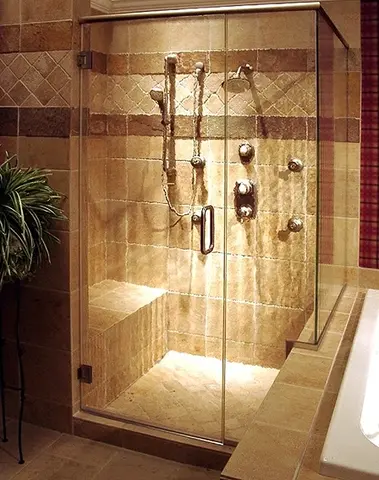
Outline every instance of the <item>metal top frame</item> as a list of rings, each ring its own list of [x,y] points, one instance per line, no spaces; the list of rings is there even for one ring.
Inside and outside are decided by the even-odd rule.
[[[219,14],[248,13],[271,12],[300,11],[319,11],[330,26],[336,35],[346,48],[350,48],[348,43],[323,8],[320,2],[292,2],[290,3],[279,3],[259,4],[243,5],[215,6],[192,8],[169,9],[163,10],[141,11],[130,12],[118,14],[110,14],[86,16],[80,18],[78,23],[84,24],[143,19],[188,16],[193,16]]]

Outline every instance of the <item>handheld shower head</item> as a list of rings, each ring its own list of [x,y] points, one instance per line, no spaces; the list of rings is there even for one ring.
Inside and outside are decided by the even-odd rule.
[[[160,86],[155,86],[157,87],[153,87],[150,91],[150,97],[158,104],[162,117],[162,122],[161,120],[162,125],[167,125],[168,120],[167,119],[167,113],[165,105],[164,91],[163,90]]]
[[[161,103],[163,104],[164,93],[161,87],[157,86],[150,90],[150,97],[159,104]]]

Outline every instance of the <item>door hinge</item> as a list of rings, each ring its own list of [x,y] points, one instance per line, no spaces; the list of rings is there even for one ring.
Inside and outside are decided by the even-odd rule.
[[[84,69],[91,69],[92,67],[92,51],[81,51],[77,56],[77,64],[79,68]]]
[[[92,370],[93,370],[91,365],[82,364],[78,369],[77,374],[78,379],[82,382],[84,383],[91,384],[92,382],[92,374],[93,374]]]

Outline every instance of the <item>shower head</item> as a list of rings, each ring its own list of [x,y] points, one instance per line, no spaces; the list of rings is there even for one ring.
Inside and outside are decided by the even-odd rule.
[[[251,83],[247,76],[248,74],[252,72],[253,68],[248,64],[244,64],[239,66],[237,70],[232,76],[232,77],[223,82],[222,86],[227,89],[228,92],[235,93],[243,93],[251,88]],[[245,78],[242,78],[242,73],[244,74]]]
[[[159,104],[163,103],[164,93],[161,87],[158,86],[153,88],[150,91],[150,97]]]

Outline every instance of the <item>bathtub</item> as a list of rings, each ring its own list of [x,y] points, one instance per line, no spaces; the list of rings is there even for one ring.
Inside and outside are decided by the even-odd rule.
[[[324,475],[349,480],[379,479],[379,313],[379,290],[369,290],[366,296],[357,330],[327,435],[321,457],[320,473]]]

